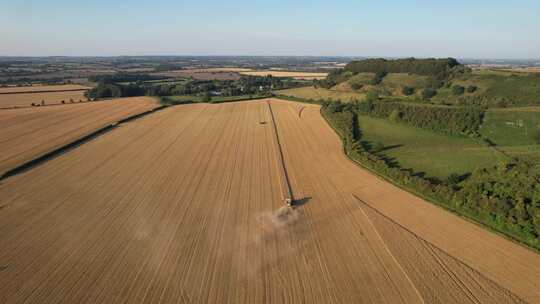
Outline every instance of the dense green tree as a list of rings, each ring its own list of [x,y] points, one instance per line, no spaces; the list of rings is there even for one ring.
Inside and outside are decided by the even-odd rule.
[[[473,85],[469,85],[467,88],[467,92],[469,93],[473,93],[477,90],[477,86]]]
[[[437,95],[437,91],[431,88],[425,88],[422,92],[422,97],[425,99],[429,99]]]
[[[459,85],[454,85],[452,88],[452,93],[455,95],[460,95],[464,94],[465,90],[465,88],[463,86]]]
[[[401,91],[403,95],[408,96],[413,95],[415,90],[414,89],[414,88],[408,86],[404,86]]]

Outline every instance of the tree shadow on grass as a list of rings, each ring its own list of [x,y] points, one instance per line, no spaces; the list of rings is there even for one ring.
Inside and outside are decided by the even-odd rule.
[[[385,146],[384,148],[379,151],[382,152],[398,148],[405,146],[401,144],[397,144],[395,145]]]

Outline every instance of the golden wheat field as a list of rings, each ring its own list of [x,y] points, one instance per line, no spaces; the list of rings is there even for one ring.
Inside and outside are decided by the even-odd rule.
[[[0,87],[0,94],[5,93],[26,93],[30,92],[59,91],[88,90],[90,87],[80,85],[72,84],[68,84],[64,85],[42,85],[24,86],[14,87],[16,86],[8,87]]]
[[[343,154],[340,140],[320,115],[319,106],[269,99],[225,104],[196,104],[171,107],[125,124],[63,155],[24,173],[3,180],[0,185],[0,303],[511,303],[540,303],[540,256],[397,188],[355,165]],[[288,184],[296,201],[294,210],[283,206]]]
[[[0,94],[0,109],[4,108],[12,108],[31,107],[32,102],[37,105],[41,105],[43,100],[44,105],[52,105],[61,104],[63,100],[67,104],[87,101],[87,99],[84,95],[84,91],[50,91],[52,92],[28,93],[4,94]]]
[[[49,151],[59,147],[98,129],[128,116],[140,113],[158,106],[155,99],[144,97],[126,98],[109,101],[105,101],[47,107],[17,109],[0,111],[0,175],[5,172],[25,162],[42,155]]]

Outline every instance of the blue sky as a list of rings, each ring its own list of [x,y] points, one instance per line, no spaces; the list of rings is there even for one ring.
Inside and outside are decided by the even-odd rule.
[[[540,58],[540,1],[486,1],[482,0],[426,1],[319,1],[289,0],[259,1],[255,0],[205,1],[174,1],[170,0],[132,1],[0,0],[0,55],[89,55],[307,55],[452,57],[497,58]]]

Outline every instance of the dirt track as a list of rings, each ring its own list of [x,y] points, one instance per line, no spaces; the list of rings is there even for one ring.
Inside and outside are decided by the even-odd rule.
[[[56,148],[74,140],[99,128],[131,115],[137,114],[158,106],[157,102],[151,98],[127,98],[111,101],[95,102],[79,104],[34,108],[7,110],[0,111],[0,175],[6,171]]]
[[[533,303],[539,302],[540,256],[464,221],[384,182],[352,164],[342,153],[338,138],[322,119],[316,106],[273,100],[271,104],[294,196],[300,206],[293,212],[284,212],[276,142],[266,101],[210,105],[199,104],[173,107],[125,125],[31,171],[4,181],[0,186],[0,303],[115,303],[119,302],[138,303],[258,303],[519,303],[521,298]]]

